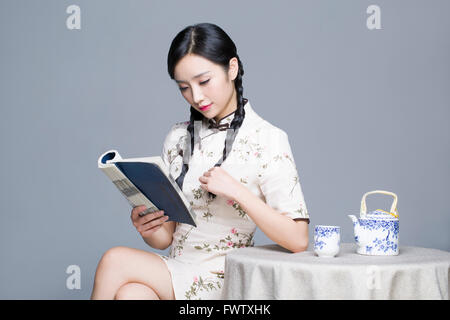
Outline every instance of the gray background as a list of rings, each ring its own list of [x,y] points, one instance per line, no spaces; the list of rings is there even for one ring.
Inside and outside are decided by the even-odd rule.
[[[450,36],[450,3],[446,1],[176,1],[0,1],[1,58],[0,63],[1,142],[0,299],[89,299],[97,263],[106,249],[119,245],[150,250],[130,222],[130,206],[97,167],[97,158],[104,151],[115,147],[125,157],[160,155],[163,141],[172,124],[189,119],[189,106],[167,74],[167,53],[173,37],[188,24],[211,21],[222,27],[235,42],[244,66],[244,93],[258,114],[288,133],[311,218],[310,239],[316,224],[341,225],[343,242],[353,242],[353,229],[347,214],[358,213],[362,195],[369,190],[384,189],[399,194],[400,244],[449,250],[450,130]],[[77,264],[81,269],[81,290],[66,289],[66,267]],[[81,30],[68,30],[66,7],[75,3],[81,7]],[[368,30],[366,8],[373,3],[381,7],[381,30]],[[368,199],[368,209],[389,208],[392,200],[380,195]],[[256,244],[272,243],[258,230]]]

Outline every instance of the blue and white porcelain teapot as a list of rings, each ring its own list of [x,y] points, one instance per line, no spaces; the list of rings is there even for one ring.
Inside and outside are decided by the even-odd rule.
[[[397,203],[398,199],[396,194],[392,192],[380,190],[373,190],[363,195],[361,202],[360,219],[353,215],[349,215],[349,216],[353,222],[355,239],[357,246],[357,253],[365,255],[398,255],[399,251],[399,222],[397,210]],[[378,193],[392,196],[394,200],[389,212],[379,209],[369,213],[367,213],[366,201],[366,195]]]

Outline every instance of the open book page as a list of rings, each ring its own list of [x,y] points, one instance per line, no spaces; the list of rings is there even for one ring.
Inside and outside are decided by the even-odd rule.
[[[164,210],[170,217],[185,223],[195,225],[195,215],[190,206],[182,191],[169,173],[169,170],[160,156],[122,159],[119,153],[115,150],[110,150],[101,155],[98,161],[98,166],[112,181],[133,207],[141,205],[144,205],[148,208],[142,215],[160,210]],[[154,199],[153,202],[149,199]],[[158,202],[160,206],[156,205]]]
[[[140,213],[140,216],[143,216],[149,213],[159,211],[159,210],[148,198],[144,196],[128,178],[116,167],[115,163],[122,161],[127,161],[127,159],[122,159],[119,153],[115,150],[111,150],[101,155],[98,162],[98,167],[103,171],[119,190],[124,196],[133,208],[144,204],[147,208],[144,212]]]

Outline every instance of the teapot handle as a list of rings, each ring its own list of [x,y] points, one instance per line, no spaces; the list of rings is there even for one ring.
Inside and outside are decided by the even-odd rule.
[[[398,199],[396,194],[392,192],[380,190],[374,190],[376,191],[371,191],[364,194],[361,201],[361,211],[360,209],[361,216],[365,216],[367,212],[366,201],[366,196],[370,194],[377,194],[375,193],[389,195],[393,197],[394,199],[389,213],[394,215],[394,216],[398,217],[397,206]]]

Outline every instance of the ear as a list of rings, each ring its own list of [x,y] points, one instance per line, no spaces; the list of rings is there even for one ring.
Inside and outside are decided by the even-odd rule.
[[[239,69],[238,63],[238,59],[235,57],[234,57],[230,59],[229,64],[228,76],[231,81],[235,80],[237,76]]]

